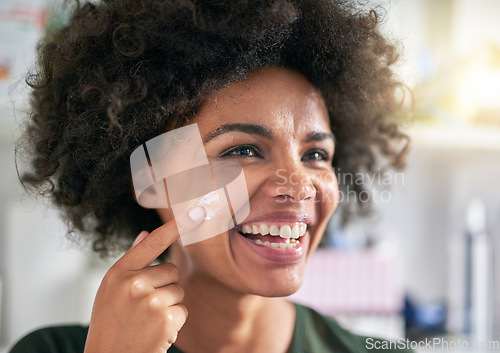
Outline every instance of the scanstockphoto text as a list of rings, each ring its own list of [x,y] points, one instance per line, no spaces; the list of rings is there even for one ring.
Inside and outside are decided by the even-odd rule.
[[[432,338],[426,338],[422,340],[411,340],[402,338],[395,341],[390,341],[380,340],[373,338],[367,338],[365,342],[365,346],[367,350],[383,350],[396,349],[429,350],[435,350],[435,349],[453,352],[453,351],[490,352],[498,352],[500,349],[500,341],[476,341],[457,338],[458,339],[446,339],[442,337],[434,337]]]
[[[398,172],[388,172],[368,173],[358,172],[354,173],[341,171],[340,168],[335,168],[333,173],[328,173],[316,176],[324,183],[338,183],[339,187],[339,203],[348,203],[352,202],[357,203],[388,203],[392,201],[392,188],[396,186],[401,186],[405,184],[405,174]],[[311,182],[309,178],[296,172],[290,172],[283,168],[276,171],[278,190],[279,193],[284,194],[290,192],[289,185],[294,186],[302,184],[307,184]],[[299,191],[294,197],[301,199],[306,197],[306,191]],[[333,197],[330,195],[320,195],[320,197]],[[325,201],[329,201],[327,200],[316,199],[316,202]],[[357,190],[359,186],[363,186],[363,190]]]

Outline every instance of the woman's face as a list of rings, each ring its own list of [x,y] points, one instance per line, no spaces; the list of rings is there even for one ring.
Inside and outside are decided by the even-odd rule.
[[[331,165],[334,152],[334,140],[330,129],[329,118],[321,93],[300,74],[286,69],[273,67],[259,70],[251,75],[246,81],[236,82],[210,95],[190,123],[197,123],[209,161],[231,161],[239,163],[243,168],[248,190],[250,212],[247,218],[236,227],[217,236],[184,247],[179,240],[171,246],[172,258],[177,260],[183,278],[222,284],[240,293],[250,293],[265,296],[286,296],[296,291],[302,282],[306,260],[319,244],[328,220],[338,204],[338,184]],[[170,210],[157,210],[164,221],[171,218]],[[295,238],[300,235],[297,240],[288,239],[291,233]]]

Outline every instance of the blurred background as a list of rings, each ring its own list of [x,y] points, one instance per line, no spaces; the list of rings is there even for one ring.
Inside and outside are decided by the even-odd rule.
[[[398,75],[413,91],[414,115],[405,128],[412,141],[407,168],[404,173],[382,173],[378,179],[362,180],[371,184],[374,194],[365,196],[375,203],[376,212],[367,219],[355,219],[346,227],[341,227],[338,217],[333,217],[328,229],[328,242],[311,258],[304,286],[292,297],[336,318],[356,332],[396,339],[404,337],[416,342],[433,338],[446,339],[453,351],[467,351],[451,345],[459,340],[484,345],[468,352],[500,352],[500,207],[500,88],[500,0],[405,0],[379,1],[371,0],[368,5],[377,7],[383,16],[383,31],[403,47],[401,60],[397,68]],[[71,322],[88,323],[93,297],[102,277],[114,259],[104,262],[65,238],[65,225],[45,201],[29,198],[18,183],[14,161],[14,140],[26,111],[26,92],[22,78],[35,59],[35,46],[45,27],[56,25],[65,18],[56,0],[1,0],[0,5],[0,162],[3,167],[0,182],[0,353],[4,353],[16,340],[35,328],[46,325]],[[445,343],[434,347],[433,351],[443,351]],[[341,202],[350,202],[348,192]],[[364,176],[351,176],[360,181]]]

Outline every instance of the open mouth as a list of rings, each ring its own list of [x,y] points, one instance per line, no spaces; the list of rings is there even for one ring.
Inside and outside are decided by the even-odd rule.
[[[295,223],[272,224],[261,222],[263,223],[246,224],[238,227],[237,230],[244,237],[258,245],[276,249],[291,249],[300,244],[301,239],[305,234],[307,230],[307,224],[299,222]]]

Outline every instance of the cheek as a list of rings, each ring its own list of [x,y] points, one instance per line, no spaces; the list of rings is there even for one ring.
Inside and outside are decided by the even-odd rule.
[[[322,172],[316,173],[313,182],[316,187],[317,194],[316,201],[318,202],[322,212],[322,217],[328,220],[337,207],[339,202],[339,191],[338,182],[335,173],[331,170]]]
[[[225,283],[231,283],[234,279],[234,274],[236,270],[233,266],[231,248],[229,242],[229,237],[227,232],[200,242],[194,243],[187,246],[178,245],[182,254],[183,261],[190,264],[189,268],[183,267],[187,275],[209,275]]]
[[[256,199],[269,201],[274,193],[275,177],[276,171],[266,168],[248,166],[244,166],[243,169],[245,178],[247,195],[250,202],[250,214],[261,208],[260,207],[261,203],[255,201]]]
[[[316,188],[317,195],[316,193],[315,207],[319,220],[311,239],[308,257],[317,248],[326,229],[329,220],[338,205],[339,199],[339,190],[336,176],[333,171],[324,171],[315,175],[313,182]]]

